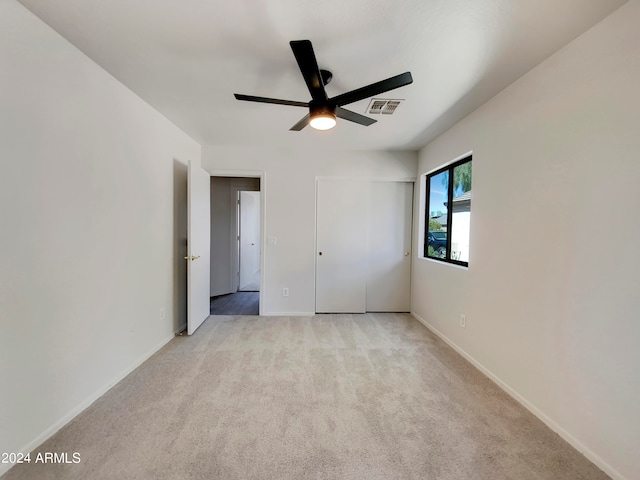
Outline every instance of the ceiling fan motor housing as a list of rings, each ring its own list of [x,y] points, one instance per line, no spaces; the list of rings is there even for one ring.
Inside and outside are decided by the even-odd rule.
[[[317,102],[312,100],[309,105],[309,124],[314,128],[320,130],[327,130],[333,128],[336,124],[336,106],[327,101],[321,102]]]
[[[336,106],[328,103],[319,103],[312,100],[309,104],[310,117],[321,116],[331,116],[335,117]]]

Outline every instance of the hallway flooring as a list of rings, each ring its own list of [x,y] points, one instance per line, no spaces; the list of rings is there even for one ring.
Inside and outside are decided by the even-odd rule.
[[[238,292],[210,298],[210,315],[259,315],[259,292]]]

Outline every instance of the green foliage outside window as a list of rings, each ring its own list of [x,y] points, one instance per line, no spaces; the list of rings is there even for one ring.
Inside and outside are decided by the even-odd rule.
[[[437,221],[433,219],[429,219],[429,223],[428,230],[431,231],[438,231],[442,230],[442,225]]]

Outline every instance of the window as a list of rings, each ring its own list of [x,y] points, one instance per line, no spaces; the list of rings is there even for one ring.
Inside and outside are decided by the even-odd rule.
[[[469,258],[469,244],[471,197],[472,157],[470,155],[464,158],[438,170],[426,176],[425,191],[425,218],[424,257],[459,265],[468,266]]]

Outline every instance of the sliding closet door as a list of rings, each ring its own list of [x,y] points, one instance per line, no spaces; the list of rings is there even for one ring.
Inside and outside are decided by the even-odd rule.
[[[368,190],[368,268],[366,288],[366,310],[373,312],[410,312],[410,290],[412,210],[413,184],[408,182],[370,182]]]
[[[367,240],[367,182],[344,180],[319,180],[317,187],[317,238],[316,265],[316,312],[321,313],[339,312],[362,313],[366,310]]]

